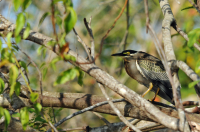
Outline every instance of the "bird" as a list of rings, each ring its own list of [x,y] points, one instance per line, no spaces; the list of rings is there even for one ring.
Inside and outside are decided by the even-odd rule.
[[[145,52],[132,50],[125,50],[120,53],[116,53],[111,55],[112,56],[118,56],[123,58],[124,62],[125,69],[127,73],[130,77],[134,79],[141,84],[147,87],[148,89],[147,91],[143,93],[142,97],[143,97],[150,91],[156,92],[155,93],[155,95],[151,101],[153,102],[155,99],[157,95],[171,103],[174,104],[172,89],[170,82],[165,69],[162,63],[162,61],[155,57]]]

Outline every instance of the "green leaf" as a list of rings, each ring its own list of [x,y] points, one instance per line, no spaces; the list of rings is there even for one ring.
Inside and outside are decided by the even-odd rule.
[[[28,107],[25,107],[21,109],[20,112],[20,119],[23,127],[23,131],[24,129],[25,131],[28,124],[29,120],[29,114],[27,108]]]
[[[5,87],[5,84],[3,80],[2,79],[1,77],[0,79],[0,94],[2,94]]]
[[[83,71],[79,70],[78,83],[81,87],[83,85],[83,81],[84,73]]]
[[[28,8],[28,6],[33,2],[30,0],[25,0],[22,5],[23,12],[26,8]]]
[[[29,71],[28,70],[26,63],[23,61],[19,61],[19,65],[24,68],[25,71]]]
[[[47,63],[43,62],[40,67],[41,69],[44,65],[45,67],[45,64]]]
[[[0,119],[3,115],[4,117],[4,107],[3,109],[0,105]]]
[[[195,29],[189,32],[188,35],[189,39],[188,43],[188,47],[192,47],[194,43],[198,43],[199,45],[200,35],[200,28],[196,28],[198,29]]]
[[[181,11],[189,9],[194,8],[193,6],[191,6],[181,9]]]
[[[39,96],[39,94],[37,93],[32,92],[30,96],[31,103],[32,101],[34,104],[35,100],[36,102]]]
[[[14,8],[16,12],[22,3],[22,1],[20,0],[14,0],[13,2],[14,4]]]
[[[195,72],[198,73],[200,72],[200,60],[198,60],[195,67]]]
[[[8,58],[9,62],[14,63],[15,63],[15,58],[13,57],[13,53],[11,52],[8,57],[10,58]]]
[[[73,28],[75,25],[77,20],[77,16],[75,10],[71,7],[69,7],[67,8],[69,13],[68,14],[66,18],[64,20],[64,26],[66,34],[70,32]]]
[[[190,88],[194,88],[195,85],[199,82],[200,82],[200,80],[199,80],[189,83],[188,87]]]
[[[23,35],[23,39],[25,39],[29,36],[30,28],[30,24],[28,22],[27,25]]]
[[[46,17],[50,15],[50,14],[51,13],[47,12],[43,14],[39,21],[39,25],[37,26],[40,26],[43,22]]]
[[[15,37],[15,42],[18,43],[21,41],[21,35],[20,37],[19,35]]]
[[[46,48],[42,50],[42,54],[43,58],[45,58],[47,49]]]
[[[55,19],[56,17],[56,25],[57,23],[59,27],[62,28],[62,20],[60,16],[56,16]]]
[[[45,58],[47,49],[43,46],[40,46],[37,50],[38,55],[43,55],[41,56]]]
[[[50,46],[54,46],[58,43],[55,41],[50,41],[46,44]]]
[[[2,48],[2,41],[0,39],[0,52]]]
[[[57,43],[59,43],[61,47],[66,44],[66,43],[65,39],[66,35],[64,32],[61,36],[60,38],[59,36],[59,42]]]
[[[6,128],[7,128],[10,122],[11,118],[10,114],[8,110],[4,109],[4,113],[5,119]]]
[[[20,32],[24,26],[25,22],[25,17],[23,13],[19,13],[17,17],[16,23],[15,36],[18,36]]]
[[[18,97],[20,93],[21,84],[18,82],[16,82],[15,86],[14,90],[15,88],[15,92]]]
[[[12,36],[12,32],[9,32],[6,37],[7,39],[7,44],[9,49],[11,49],[12,44],[11,43]]]
[[[3,48],[1,52],[1,60],[5,60],[3,59],[8,60],[9,58],[9,54],[11,53],[9,53],[7,48]]]
[[[42,76],[43,74],[43,79],[45,79],[48,69],[49,68],[45,67],[42,72],[43,73]]]
[[[73,4],[71,0],[65,0],[63,1],[67,8],[72,7],[73,7]]]
[[[16,66],[14,65],[12,65],[10,69],[9,75],[10,79],[9,77],[10,82],[9,80],[10,86],[10,92],[9,94],[11,97],[14,92],[15,87],[16,83],[16,80],[18,76],[18,70]]]
[[[61,110],[63,110],[63,108],[58,108],[60,109],[55,109],[54,114],[56,116],[58,116]]]
[[[54,82],[54,86],[58,85],[59,84],[63,84],[67,82],[68,81],[72,80],[77,76],[75,75],[79,74],[77,69],[73,68],[74,69],[69,69],[63,72],[58,76],[56,81]]]
[[[59,56],[57,57],[56,57],[51,61],[50,65],[53,69],[55,71],[56,70],[56,66],[54,65],[59,61],[63,59]]]
[[[31,108],[28,108],[28,111],[31,113],[35,113],[35,109]]]
[[[39,48],[37,50],[37,54],[40,55],[41,55],[41,52],[44,47],[43,46],[39,46]]]
[[[19,119],[20,115],[19,113],[15,113],[11,115],[13,116],[12,117],[16,118],[17,116]]]
[[[37,114],[39,114],[40,113],[42,109],[42,105],[40,103],[36,103],[35,105],[34,103],[34,107],[35,109]]]
[[[76,58],[75,57],[68,54],[65,54],[64,57],[66,60],[70,60],[75,62],[76,60]]]

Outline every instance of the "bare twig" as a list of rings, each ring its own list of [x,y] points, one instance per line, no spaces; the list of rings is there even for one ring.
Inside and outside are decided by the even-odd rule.
[[[59,131],[64,131],[68,132],[69,131],[74,131],[72,132],[79,130],[84,130],[85,132],[89,132],[86,130],[90,130],[89,126],[82,126],[84,127],[80,127],[68,129],[62,129]]]
[[[76,116],[85,112],[93,109],[97,107],[108,103],[108,101],[103,101],[105,102],[98,103],[92,106],[88,107],[84,109],[74,113],[66,117],[59,121],[55,124],[53,125],[56,127],[60,125],[67,120],[72,118],[72,117]],[[118,100],[113,100],[113,102],[119,102],[123,100],[121,99],[116,99]],[[50,129],[46,132],[51,132],[51,129]]]
[[[102,92],[106,98],[109,104],[118,116],[125,124],[133,130],[137,132],[141,132],[141,131],[131,124],[120,112],[114,105],[112,101],[111,101],[109,97],[105,91],[105,89],[103,85],[99,83],[98,84]]]
[[[88,47],[85,43],[80,37],[76,31],[74,27],[73,30],[78,39],[78,40],[83,46],[88,56],[91,63],[93,62],[91,62],[92,60],[90,53],[90,50],[89,45]]]
[[[26,69],[23,69],[22,73],[23,72],[24,72],[26,77],[28,81],[28,84],[30,84],[30,79],[29,81],[28,75]],[[21,77],[21,73],[19,73],[17,80],[17,82],[20,78]],[[27,65],[27,68],[31,63],[30,61]]]
[[[52,12],[51,19],[53,28],[54,36],[56,37],[56,41],[58,44],[58,37],[56,32],[55,21],[55,8],[53,2],[53,0],[51,0],[51,14]]]
[[[54,132],[58,132],[58,131],[53,125],[50,121],[48,122],[50,126],[54,131]]]
[[[94,62],[95,50],[94,38],[91,26],[91,22],[92,18],[91,16],[90,19],[89,24],[86,19],[85,17],[84,19],[84,23],[88,32],[90,36],[91,46],[91,53],[92,59]]]
[[[149,16],[148,5],[148,1],[146,0],[144,0],[145,9],[146,19],[146,33],[148,33],[148,26],[150,22]]]
[[[101,40],[99,53],[96,55],[95,59],[101,55],[99,54],[101,54],[104,42],[104,41],[107,37],[110,32],[114,27],[116,23],[121,16],[124,11],[124,9],[125,9],[128,2],[128,0],[126,0],[122,9],[120,13],[115,20],[112,26],[111,27],[104,36]]]
[[[35,62],[30,58],[28,54],[27,54],[16,44],[15,44],[20,51],[26,56],[37,70],[39,75],[40,88],[41,96],[43,96],[43,92],[42,83],[42,74]],[[41,104],[42,102],[42,97],[41,99]]]

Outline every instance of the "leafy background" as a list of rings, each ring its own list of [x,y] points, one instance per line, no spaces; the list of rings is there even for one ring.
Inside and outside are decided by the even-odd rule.
[[[101,0],[73,0],[72,3],[67,5],[67,11],[64,7],[62,1],[54,1],[55,8],[56,28],[60,44],[64,44],[65,40],[69,43],[69,47],[73,50],[78,52],[82,56],[86,57],[86,54],[82,45],[78,42],[76,37],[71,29],[75,23],[75,29],[86,44],[90,45],[90,39],[83,21],[84,17],[88,20],[92,15],[92,22],[91,26],[93,30],[95,41],[95,48],[96,54],[99,52],[101,40],[111,26],[123,7],[125,1],[115,0],[111,1]],[[106,71],[118,80],[139,94],[141,94],[147,89],[138,83],[127,75],[123,67],[122,59],[109,56],[115,52],[120,52],[125,49],[141,50],[158,57],[159,58],[152,40],[149,34],[146,34],[146,28],[145,26],[146,18],[144,10],[144,3],[140,0],[130,0],[129,5],[129,23],[130,25],[128,30],[129,34],[125,45],[120,45],[126,31],[127,22],[126,13],[125,11],[117,22],[114,28],[106,39],[104,43],[102,52],[99,58],[97,58],[96,63],[99,67]],[[69,63],[64,62],[52,52],[31,42],[23,40],[21,41],[19,37],[16,37],[11,40],[15,41],[20,48],[30,56],[32,60],[36,63],[43,75],[43,89],[47,91],[56,92],[62,92],[85,93],[102,95],[100,90],[96,84],[96,80],[82,72]],[[17,24],[19,30],[14,31],[16,36],[24,25],[29,28],[27,30],[31,29],[42,33],[53,38],[55,38],[51,21],[51,1],[47,0],[36,0],[32,1],[28,0],[24,0],[20,1],[16,0],[3,1],[0,2],[0,10],[3,16],[12,22]],[[187,0],[182,0],[180,5],[175,1],[170,1],[172,11],[180,28],[190,35],[196,34],[199,30],[199,26],[200,20],[197,12],[194,8],[184,9],[191,6]],[[177,59],[184,61],[199,74],[199,67],[200,63],[199,56],[199,52],[188,43],[174,30],[172,28],[172,40]],[[61,128],[71,128],[89,125],[91,127],[99,126],[105,124],[91,112],[87,112],[78,116],[77,116],[62,124]],[[161,28],[163,16],[158,1],[149,1],[150,21],[161,42],[162,40]],[[188,85],[192,81],[179,69],[179,76],[182,87],[181,91],[183,100],[197,100],[194,88],[189,88]],[[34,66],[30,65],[28,68],[28,73],[30,81],[30,87],[33,89],[39,90],[38,72]],[[68,109],[63,109],[55,108],[56,118],[57,121],[78,110]],[[16,57],[28,64],[29,61],[27,57],[19,51],[14,50]],[[5,40],[1,39],[1,57],[5,56],[4,55],[3,49],[9,48],[9,44],[5,44]],[[101,114],[111,122],[119,121],[118,117],[104,114]],[[120,96],[108,89],[105,89],[111,98],[120,98]],[[52,120],[52,109],[45,108],[48,118]],[[63,12],[65,11],[71,13],[71,17],[68,16],[63,18]],[[41,122],[46,122],[39,117],[31,118],[34,123],[36,118]],[[153,97],[154,93],[150,93],[144,98],[148,99]],[[62,19],[64,19],[72,24],[62,23]],[[25,85],[23,78],[19,80]],[[196,41],[199,36],[198,34],[194,39]],[[160,98],[156,100],[166,102]],[[7,36],[7,41],[9,41],[9,36]],[[31,109],[29,109],[29,113],[32,113]],[[29,114],[33,117],[34,117],[34,114]]]

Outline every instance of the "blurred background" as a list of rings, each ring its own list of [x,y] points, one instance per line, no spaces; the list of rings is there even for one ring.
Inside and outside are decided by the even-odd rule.
[[[146,33],[146,26],[145,28],[146,18],[144,8],[144,2],[140,0],[129,0],[129,16],[127,16],[127,7],[104,42],[103,49],[101,55],[97,58],[96,63],[100,68],[104,70],[131,89],[135,91],[139,94],[142,94],[147,88],[139,84],[127,75],[123,67],[123,62],[121,58],[110,57],[110,55],[114,53],[123,51],[125,49],[137,50],[146,52],[159,58],[152,39],[149,34]],[[43,74],[43,87],[44,91],[59,92],[88,93],[91,94],[102,95],[101,91],[96,83],[95,79],[85,74],[82,87],[77,82],[77,78],[64,84],[55,86],[54,83],[61,72],[75,66],[65,62],[60,61],[56,64],[56,68],[53,69],[50,64],[51,60],[57,56],[54,53],[41,47],[38,45],[28,41],[23,41],[18,44],[21,49],[28,54],[41,70]],[[115,19],[119,14],[125,2],[121,0],[72,0],[74,8],[77,14],[77,21],[75,28],[77,32],[87,45],[90,45],[90,38],[84,24],[83,19],[85,18],[89,21],[90,17],[92,17],[92,21],[91,26],[93,31],[95,43],[95,50],[96,54],[99,53],[100,45],[101,40],[113,23]],[[53,29],[50,16],[46,17],[42,24],[39,26],[39,22],[42,16],[45,12],[51,12],[51,0],[34,0],[25,11],[24,14],[26,17],[26,22],[29,22],[32,30],[37,31],[53,38],[56,38],[53,34]],[[169,0],[175,18],[179,27],[187,33],[192,30],[199,27],[200,20],[197,12],[194,8],[186,10],[181,10],[192,5],[186,0],[182,0],[179,5],[175,0]],[[199,58],[199,51],[193,48],[189,48],[184,38],[182,38],[172,27],[172,41],[177,59],[186,62],[194,70]],[[97,116],[90,112],[85,113],[77,116],[62,124],[61,128],[72,128],[84,126],[97,127],[104,124]],[[151,23],[159,38],[160,42],[162,42],[162,34],[161,32],[163,16],[159,4],[158,0],[149,1],[149,11]],[[188,85],[192,81],[179,69],[179,77],[182,87],[181,91],[183,100],[197,100],[194,88],[189,88]],[[2,0],[0,3],[0,10],[2,15],[12,22],[16,23],[17,14],[23,11],[19,8],[16,12],[14,9],[12,0]],[[69,43],[69,47],[80,55],[86,57],[86,53],[82,45],[78,41],[72,30],[70,33],[66,35],[65,40]],[[38,74],[35,68],[30,64],[28,73],[31,84],[31,88],[34,89],[39,90],[39,85]],[[77,111],[72,109],[62,109],[56,119],[58,121],[64,117]],[[17,58],[24,61],[28,64],[30,60],[20,52],[16,52]],[[119,121],[118,117],[102,114],[108,121],[113,122]],[[111,98],[120,98],[120,96],[108,89],[105,89]],[[65,10],[61,3],[57,3],[55,6],[58,11],[62,13]],[[56,28],[59,39],[62,35],[62,29],[57,24]],[[144,98],[148,99],[153,97],[154,93],[151,92]],[[157,97],[157,101],[166,102],[162,99]],[[126,33],[128,34],[125,40]]]

